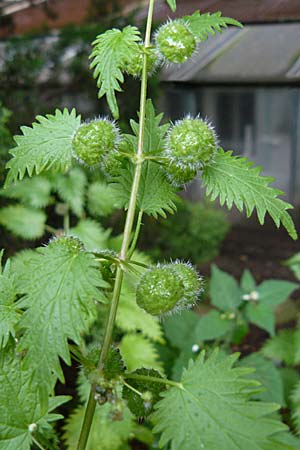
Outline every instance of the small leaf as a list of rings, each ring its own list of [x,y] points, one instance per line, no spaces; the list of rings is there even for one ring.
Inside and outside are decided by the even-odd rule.
[[[83,170],[79,167],[75,167],[65,174],[58,174],[54,179],[55,190],[57,191],[60,197],[64,202],[68,204],[73,213],[80,217],[82,216],[84,211],[85,195],[85,190],[87,183],[87,179],[85,174]]]
[[[23,135],[15,136],[16,147],[10,150],[13,157],[6,165],[9,170],[6,181],[6,187],[19,179],[22,180],[27,172],[30,177],[36,172],[37,175],[46,170],[52,169],[54,171],[65,171],[70,168],[72,160],[72,141],[74,136],[80,125],[80,116],[76,116],[76,112],[74,108],[70,114],[66,108],[62,111],[56,110],[55,115],[37,116],[36,118],[37,122],[33,122],[32,127],[20,127]]]
[[[44,233],[44,228],[46,220],[47,219],[45,213],[42,211],[20,205],[12,206],[14,205],[0,209],[0,224],[6,228],[15,235],[24,239],[33,240],[41,237]]]
[[[295,366],[300,364],[300,330],[280,330],[278,334],[271,339],[266,342],[262,349],[262,353],[267,357],[275,360],[284,362],[287,366]]]
[[[176,11],[176,0],[166,0],[168,5],[169,5],[170,9],[174,12]]]
[[[294,207],[277,197],[283,194],[282,192],[269,186],[275,179],[268,177],[260,176],[261,167],[252,167],[253,163],[246,158],[232,155],[232,151],[226,152],[220,148],[213,162],[205,167],[203,171],[203,185],[206,187],[207,193],[214,201],[218,196],[221,205],[226,204],[230,210],[234,203],[240,212],[245,207],[247,214],[249,218],[255,208],[260,224],[264,224],[265,216],[268,212],[278,229],[281,223],[293,239],[297,239],[297,234],[295,227],[291,218],[287,211]]]
[[[115,210],[120,208],[121,206],[117,201],[115,197],[115,191],[111,186],[99,181],[97,181],[90,184],[89,186],[87,195],[88,207],[89,212],[94,216],[99,217],[105,217],[111,214]]]
[[[158,355],[156,350],[154,346],[151,341],[138,334],[128,334],[123,337],[121,342],[120,347],[121,354],[123,358],[128,371],[133,371],[139,368],[144,368],[155,369],[162,372],[162,366],[158,359]]]
[[[241,287],[244,292],[248,294],[250,293],[256,289],[256,283],[254,278],[250,271],[246,269],[247,270],[244,270],[241,280]]]
[[[273,337],[275,333],[275,316],[273,310],[269,305],[262,303],[251,302],[246,305],[245,312],[247,319],[252,323],[265,330]]]
[[[231,311],[237,309],[242,302],[242,296],[241,291],[235,279],[224,271],[220,270],[217,266],[213,265],[209,292],[212,300],[212,304],[218,308],[224,311]]]
[[[213,310],[208,313],[199,318],[199,319],[194,332],[194,340],[197,344],[197,342],[206,341],[223,338],[227,334],[231,331],[234,325],[233,321],[228,319],[222,319],[220,314],[217,310]]]
[[[256,393],[258,383],[245,377],[252,369],[240,368],[232,368],[238,355],[224,356],[215,352],[205,360],[203,351],[195,362],[191,361],[188,368],[183,374],[179,387],[173,387],[162,394],[163,399],[155,405],[156,411],[151,417],[155,424],[154,432],[161,433],[160,446],[166,446],[169,442],[172,450],[198,450],[204,448],[215,450],[219,449],[221,444],[222,450],[262,450],[274,434],[286,430],[287,427],[272,416],[273,412],[279,408],[276,404],[249,400],[250,395]]]
[[[15,337],[15,327],[19,320],[20,314],[17,309],[15,302],[17,296],[17,292],[13,277],[11,273],[10,262],[7,262],[3,270],[1,270],[1,264],[0,267],[0,348],[3,349],[8,342],[10,336]]]
[[[224,28],[228,28],[228,25],[236,26],[241,28],[243,27],[241,23],[233,19],[226,17],[222,17],[221,12],[200,14],[200,11],[196,11],[193,15],[182,17],[188,24],[190,29],[199,41],[204,41],[208,39],[209,35],[214,36],[217,32],[222,33]]]
[[[293,292],[297,289],[299,289],[299,284],[281,280],[271,280],[273,279],[262,282],[257,289],[259,297],[259,301],[266,305],[270,305],[273,308],[282,303],[286,301]]]
[[[90,56],[93,60],[90,67],[94,69],[94,78],[97,79],[97,85],[99,89],[98,97],[100,98],[106,95],[107,101],[114,118],[118,119],[119,115],[119,111],[115,95],[115,91],[121,92],[120,83],[124,83],[124,77],[122,72],[126,59],[130,53],[137,50],[137,43],[140,39],[140,32],[135,26],[126,26],[123,30],[113,29],[109,30],[104,33],[99,35],[93,43],[93,50]]]
[[[200,318],[198,315],[191,311],[182,311],[180,314],[174,315],[166,318],[163,323],[164,328],[166,336],[172,346],[176,347],[185,352],[191,352],[193,344],[195,344],[195,339],[194,335],[196,327]]]
[[[32,179],[28,178],[10,185],[10,186],[5,189],[0,191],[0,195],[4,197],[18,200],[27,206],[35,208],[43,208],[47,206],[51,201],[51,184],[49,180],[46,176],[34,176]]]
[[[95,252],[107,248],[108,239],[110,235],[110,229],[105,230],[95,221],[91,219],[83,219],[74,227],[70,229],[69,234],[78,238],[82,241],[86,249],[86,250]]]

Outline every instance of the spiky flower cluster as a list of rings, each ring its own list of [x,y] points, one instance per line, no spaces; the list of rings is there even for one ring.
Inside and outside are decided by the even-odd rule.
[[[144,60],[144,55],[147,54],[147,69],[148,74],[153,73],[158,66],[161,60],[160,56],[155,47],[151,47],[145,48],[144,43],[137,44],[137,51],[130,53],[124,62],[122,69],[130,75],[139,79],[142,75]]]
[[[166,139],[166,146],[163,155],[170,161],[169,176],[172,178],[185,178],[194,177],[194,172],[201,169],[206,164],[212,160],[217,150],[217,137],[213,127],[200,117],[194,118],[188,116],[184,119],[176,122],[170,129]]]
[[[159,28],[156,35],[156,45],[161,54],[169,62],[178,64],[183,63],[189,58],[191,57],[196,49],[196,40],[194,34],[190,30],[187,24],[183,21],[179,19],[179,20],[170,21]]]
[[[81,125],[74,137],[72,144],[74,155],[79,161],[90,167],[97,165],[103,160],[104,156],[115,150],[117,148],[119,141],[119,131],[114,122],[111,121],[106,118],[101,118]]]
[[[136,296],[137,304],[148,313],[156,316],[174,312],[178,310],[192,307],[194,305],[202,291],[202,279],[190,264],[177,261],[173,263],[161,265],[159,264],[155,267],[151,268],[143,274],[137,287]]]

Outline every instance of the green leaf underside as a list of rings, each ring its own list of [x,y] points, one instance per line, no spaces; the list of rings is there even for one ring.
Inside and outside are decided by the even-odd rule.
[[[41,390],[48,388],[53,375],[63,381],[63,376],[59,361],[59,356],[68,364],[70,364],[70,356],[67,340],[72,340],[79,345],[81,341],[81,333],[87,330],[90,323],[96,316],[96,301],[102,300],[101,293],[97,288],[107,286],[102,279],[93,255],[86,253],[82,250],[72,249],[63,238],[52,243],[47,248],[40,248],[30,254],[30,256],[26,261],[26,266],[18,265],[20,272],[19,279],[24,296],[18,303],[19,308],[27,308],[22,317],[20,327],[25,330],[18,346],[19,351],[27,350],[24,360],[24,368],[32,367],[35,374],[35,380],[39,383]]]
[[[155,425],[154,432],[162,433],[160,443],[162,447],[171,442],[171,450],[198,450],[202,449],[219,450],[221,445],[223,450],[263,450],[270,442],[270,438],[286,428],[283,424],[269,416],[279,407],[275,404],[253,401],[249,400],[249,395],[257,393],[257,382],[244,378],[249,373],[249,369],[232,367],[238,355],[224,356],[215,352],[205,361],[203,352],[194,363],[192,360],[182,376],[182,389],[173,387],[161,395],[165,397],[156,405],[156,412],[152,415]]]
[[[267,357],[275,360],[284,362],[286,365],[295,366],[300,364],[300,330],[280,330],[278,334],[271,339],[267,341],[262,350],[263,354]]]
[[[221,270],[215,265],[213,265],[212,268],[210,287],[209,291],[213,305],[220,309],[224,311],[230,311],[234,310],[238,308],[242,302],[242,294],[239,286],[236,280],[232,276],[225,272]]]
[[[7,262],[5,267],[0,275],[0,349],[4,348],[8,341],[10,336],[15,336],[15,326],[19,319],[19,314],[16,307],[15,302],[17,294],[15,284],[12,276],[10,272],[10,264],[11,263]],[[1,270],[1,264],[0,267]]]
[[[43,211],[20,205],[12,205],[7,207],[0,209],[0,224],[6,228],[15,235],[24,239],[33,240],[41,237],[44,233],[44,228],[47,217]]]
[[[152,342],[148,339],[144,337],[139,334],[128,334],[123,337],[120,345],[120,349],[122,357],[125,363],[126,368],[131,372],[139,368],[149,368],[155,369],[162,372],[162,366],[158,359],[158,354]]]
[[[226,204],[230,210],[234,204],[240,212],[246,209],[247,217],[250,217],[255,208],[260,224],[264,223],[266,212],[271,216],[278,229],[281,223],[293,239],[297,239],[297,234],[292,219],[286,210],[294,208],[289,204],[277,197],[282,194],[282,192],[269,186],[275,180],[270,177],[265,177],[260,175],[261,171],[261,167],[252,167],[253,163],[246,158],[232,155],[232,151],[225,152],[220,148],[213,163],[206,166],[203,171],[203,185],[206,187],[207,193],[214,201],[218,196],[221,205]]]
[[[243,27],[241,23],[231,18],[226,17],[222,17],[221,12],[200,14],[200,11],[196,11],[193,15],[182,17],[188,24],[189,28],[193,33],[199,41],[204,41],[208,39],[209,35],[214,36],[217,32],[222,33],[224,28],[226,28],[230,25],[236,26],[241,28]]]
[[[168,5],[169,5],[170,9],[174,12],[176,11],[176,0],[166,0]]]
[[[96,408],[95,414],[86,450],[120,450],[126,441],[132,437],[134,429],[134,425],[133,416],[126,407],[123,420],[119,421],[112,421],[110,415],[112,407],[110,404],[106,404]],[[65,430],[64,439],[69,450],[74,450],[78,442],[79,435],[85,411],[84,407],[80,407],[71,414],[64,429]]]
[[[33,179],[28,178],[10,185],[7,188],[0,191],[0,195],[4,197],[18,200],[27,206],[35,208],[44,208],[50,203],[51,199],[50,192],[51,194],[51,185],[50,180],[43,176],[36,176],[32,178]]]
[[[0,450],[30,450],[32,442],[32,438],[28,428],[29,424],[37,424],[39,430],[50,428],[47,423],[62,417],[55,414],[49,414],[52,410],[70,399],[67,397],[60,397],[50,398],[48,410],[42,413],[39,403],[39,395],[37,386],[32,380],[32,370],[25,371],[21,369],[21,361],[12,348],[6,347],[5,351],[1,351],[0,356],[0,382],[1,386],[0,395]]]
[[[86,176],[83,170],[79,167],[75,167],[66,174],[58,174],[54,180],[55,188],[59,195],[62,200],[70,207],[71,211],[79,217],[81,217],[84,211],[85,195],[85,190],[87,182]]]
[[[54,115],[38,116],[36,118],[37,122],[33,122],[32,127],[20,127],[23,135],[15,136],[16,147],[10,150],[13,157],[6,165],[9,170],[6,181],[6,187],[19,179],[23,179],[26,173],[31,177],[34,173],[39,174],[44,171],[50,169],[59,172],[63,172],[70,168],[72,160],[72,141],[75,134],[80,125],[80,116],[76,116],[76,112],[73,108],[70,114],[66,108],[62,112],[57,109]]]
[[[115,119],[119,118],[119,111],[114,91],[121,92],[120,84],[124,82],[124,77],[122,72],[122,68],[126,59],[131,52],[137,52],[137,43],[140,39],[140,32],[135,26],[128,26],[121,30],[115,29],[109,30],[104,33],[99,35],[93,43],[93,50],[90,56],[93,60],[90,66],[94,71],[94,78],[97,79],[97,85],[99,89],[98,97],[100,98],[106,95],[107,101],[110,109]]]

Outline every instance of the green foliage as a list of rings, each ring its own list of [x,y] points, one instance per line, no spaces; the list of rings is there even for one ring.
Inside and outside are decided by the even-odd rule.
[[[52,411],[62,404],[69,400],[69,397],[63,396],[50,398],[47,410],[42,409],[39,400],[39,395],[36,383],[32,378],[33,374],[32,368],[25,370],[21,370],[22,362],[20,356],[16,355],[15,351],[12,345],[8,345],[5,349],[0,352],[0,381],[1,385],[0,402],[0,413],[1,417],[0,434],[0,450],[14,450],[19,449],[26,450],[30,450],[33,440],[33,436],[39,442],[39,434],[47,433],[51,427],[50,423],[63,417],[57,414],[53,414]]]
[[[229,223],[223,211],[217,209],[206,203],[194,202],[185,201],[177,205],[177,213],[165,220],[160,219],[156,224],[153,220],[144,220],[145,245],[151,241],[151,247],[148,251],[152,254],[154,258],[167,259],[174,257],[175,254],[177,258],[191,261],[195,264],[200,264],[209,261],[218,255],[222,243],[230,227]]]
[[[74,227],[70,229],[69,234],[78,238],[82,241],[86,249],[86,250],[95,252],[107,248],[108,240],[110,234],[110,230],[104,230],[100,224],[95,221],[91,219],[83,219]]]
[[[150,340],[144,337],[139,334],[128,334],[123,337],[120,346],[121,354],[125,363],[125,365],[129,371],[133,371],[140,368],[144,368],[155,369],[162,372],[162,366],[158,359],[158,354],[154,346]]]
[[[93,422],[87,447],[87,450],[120,450],[121,446],[133,435],[134,427],[133,417],[128,409],[125,410],[123,420],[119,421],[112,421],[111,416],[112,406],[109,404],[101,406],[97,406]],[[84,415],[84,407],[81,406],[68,418],[67,423],[64,428],[64,439],[69,450],[75,450],[78,441],[80,429]]]
[[[44,396],[53,381],[53,376],[64,379],[59,360],[59,356],[68,364],[70,364],[70,356],[67,340],[71,339],[78,344],[82,341],[81,333],[88,330],[88,326],[96,317],[96,307],[95,300],[104,301],[98,288],[107,286],[101,279],[100,273],[97,269],[97,264],[93,255],[84,252],[81,248],[80,243],[70,238],[63,237],[51,243],[47,247],[37,249],[31,256],[21,274],[23,296],[18,303],[18,308],[25,308],[19,327],[25,331],[18,345],[18,351],[26,351],[24,362],[24,368],[32,367],[35,378]]]
[[[19,319],[19,313],[16,306],[15,302],[17,295],[14,279],[11,273],[11,267],[8,261],[2,270],[1,266],[2,252],[0,254],[0,266],[1,270],[0,277],[0,348],[3,349],[7,344],[10,336],[15,337],[15,329]]]
[[[122,71],[123,66],[129,53],[138,51],[137,43],[140,39],[140,32],[136,27],[128,26],[121,30],[115,29],[109,30],[104,33],[99,35],[93,43],[94,49],[90,56],[93,60],[90,67],[94,69],[94,78],[97,79],[97,85],[99,89],[98,97],[100,98],[106,95],[107,101],[113,115],[116,120],[119,116],[119,111],[115,95],[115,91],[120,92],[121,90],[120,83],[124,83],[124,77]]]
[[[298,434],[300,433],[300,381],[298,381],[298,382],[294,389],[293,390],[291,397],[292,405],[292,415],[295,428],[296,429]]]
[[[79,217],[83,215],[84,210],[85,198],[85,191],[87,183],[87,179],[85,174],[83,170],[78,167],[75,167],[65,174],[57,174],[54,180],[54,186],[61,199],[69,206],[73,213]]]
[[[54,115],[49,114],[45,117],[39,116],[36,117],[37,122],[33,123],[32,127],[20,127],[23,135],[15,136],[16,147],[10,150],[13,157],[6,165],[9,170],[6,181],[7,186],[13,182],[23,179],[26,171],[30,177],[35,173],[39,174],[44,171],[50,169],[63,172],[70,168],[72,160],[72,140],[75,133],[80,125],[80,115],[77,118],[75,108],[70,113],[65,108],[63,112],[56,110]]]
[[[167,3],[173,12],[177,11],[176,10],[176,0],[166,0],[167,2]]]
[[[283,263],[286,266],[290,268],[296,278],[300,281],[300,253],[297,253]]]
[[[214,200],[219,197],[221,205],[226,204],[230,210],[234,204],[240,212],[245,207],[247,213],[247,217],[250,217],[254,209],[256,209],[259,221],[263,225],[266,213],[269,213],[277,227],[282,224],[293,239],[297,239],[297,233],[291,218],[287,211],[293,207],[277,197],[282,194],[282,192],[269,186],[275,180],[270,177],[264,177],[260,175],[261,169],[260,167],[253,168],[253,163],[246,158],[242,158],[232,155],[231,151],[225,152],[220,148],[213,163],[206,166],[203,171],[203,184],[207,190],[207,195],[211,195],[211,199]]]
[[[27,178],[17,182],[0,191],[0,196],[10,199],[18,200],[25,205],[34,208],[43,208],[50,204],[52,200],[50,195],[51,191],[51,183],[49,179],[45,176],[36,176],[32,178]]]
[[[44,227],[46,220],[46,215],[39,210],[24,206],[20,205],[12,205],[0,209],[0,224],[6,228],[15,235],[24,239],[33,240],[41,237],[44,233]]]
[[[267,341],[262,350],[263,354],[267,357],[284,363],[289,366],[297,366],[300,362],[300,330],[280,330],[278,334],[271,339]]]
[[[242,297],[240,289],[237,282],[233,277],[226,273],[220,270],[217,266],[213,265],[212,268],[212,273],[210,285],[210,295],[212,300],[212,304],[218,308],[224,311],[230,311],[234,310],[238,308],[242,302]]]
[[[270,444],[270,439],[274,434],[285,430],[285,426],[277,420],[272,417],[272,413],[279,407],[274,404],[253,401],[248,398],[257,392],[258,383],[245,377],[249,373],[249,369],[232,367],[237,358],[237,354],[225,357],[215,352],[206,360],[203,352],[195,362],[191,361],[188,368],[183,374],[180,385],[169,390],[162,394],[163,398],[156,406],[156,412],[151,416],[156,425],[153,431],[162,433],[159,445],[163,446],[170,442],[173,450],[197,450],[201,448],[218,449],[221,441],[223,450],[244,449],[242,450],[264,449],[266,444]]]
[[[96,217],[104,217],[109,215],[116,209],[120,208],[120,204],[116,201],[114,189],[109,185],[100,181],[96,181],[89,184],[87,195],[87,206],[90,214]]]
[[[190,16],[185,16],[183,19],[187,22],[190,29],[196,37],[200,42],[204,41],[208,39],[209,35],[214,36],[217,32],[222,33],[223,29],[228,27],[228,25],[236,26],[242,28],[242,24],[234,19],[226,17],[222,17],[221,12],[217,12],[212,14],[210,13],[201,14],[198,10]]]

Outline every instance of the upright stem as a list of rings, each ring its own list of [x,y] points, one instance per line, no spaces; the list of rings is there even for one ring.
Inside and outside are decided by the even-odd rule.
[[[126,219],[122,244],[120,254],[120,258],[124,260],[127,259],[136,210],[136,205],[138,192],[142,170],[143,158],[143,148],[145,125],[145,119],[147,92],[148,72],[147,55],[145,51],[143,66],[140,101],[140,112],[139,129],[138,146],[136,156],[136,163],[129,204]],[[101,371],[106,358],[111,344],[113,330],[117,312],[122,284],[123,278],[123,270],[118,265],[110,309],[105,331],[104,338],[101,350],[98,367]],[[92,385],[86,409],[78,445],[76,450],[85,450],[89,435],[96,406],[96,402],[94,398],[96,385]],[[145,48],[149,47],[151,43],[151,34],[154,6],[155,0],[149,0],[149,5],[145,41]]]

